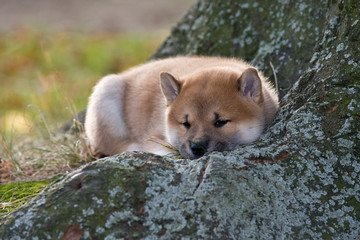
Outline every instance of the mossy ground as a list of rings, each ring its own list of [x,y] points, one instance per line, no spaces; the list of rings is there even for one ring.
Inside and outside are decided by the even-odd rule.
[[[48,185],[57,178],[47,179],[42,181],[20,182],[15,182],[9,183],[5,185],[0,185],[0,219],[17,209],[17,207],[21,206],[35,196],[40,192]]]

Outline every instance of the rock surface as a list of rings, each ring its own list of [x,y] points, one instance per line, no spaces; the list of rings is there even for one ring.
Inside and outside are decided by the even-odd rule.
[[[215,8],[210,1],[201,0],[179,24],[155,56],[158,57],[183,53],[238,55],[249,53],[251,59],[258,59],[260,63],[271,57],[274,64],[278,60],[278,77],[295,83],[283,98],[281,108],[275,122],[256,143],[238,148],[231,152],[211,153],[198,160],[179,160],[142,153],[124,154],[96,161],[73,172],[51,185],[25,206],[2,221],[0,239],[54,238],[71,239],[167,239],[171,238],[212,239],[357,239],[360,235],[360,85],[360,14],[358,1],[298,1],[292,4],[285,1],[258,1],[254,2],[222,1],[218,11],[209,11]],[[251,50],[247,44],[246,32],[257,35],[251,38],[259,43]],[[314,40],[310,42],[308,34],[298,35],[297,28],[312,31]],[[246,34],[237,40],[239,49],[233,54],[235,44],[228,42],[242,34]],[[259,30],[248,29],[246,23],[252,22]],[[214,19],[219,16],[218,28],[215,20],[206,24],[205,19]],[[288,38],[292,44],[287,46],[280,44]],[[281,25],[271,27],[274,21]],[[318,29],[313,31],[309,24]]]

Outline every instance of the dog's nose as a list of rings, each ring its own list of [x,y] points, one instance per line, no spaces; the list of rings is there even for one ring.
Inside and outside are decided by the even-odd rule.
[[[192,152],[196,157],[200,157],[204,155],[207,151],[207,144],[203,142],[190,142],[190,147]]]

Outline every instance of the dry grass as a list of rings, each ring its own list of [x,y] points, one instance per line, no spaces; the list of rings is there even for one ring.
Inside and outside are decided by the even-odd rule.
[[[41,180],[51,178],[65,173],[84,164],[94,160],[87,145],[85,135],[81,128],[79,132],[73,133],[65,133],[53,132],[45,126],[49,125],[45,122],[35,124],[41,127],[31,130],[39,133],[31,133],[30,135],[18,134],[6,139],[2,136],[0,140],[0,152],[2,152],[1,160],[3,165],[0,182],[4,183],[14,181],[18,181]]]
[[[139,34],[135,35],[127,35],[105,34],[101,35],[63,32],[59,33],[43,32],[22,29],[5,34],[0,39],[0,155],[0,183],[46,179],[62,174],[86,163],[94,160],[90,154],[83,131],[73,134],[56,132],[62,124],[77,115],[77,111],[85,108],[92,88],[101,76],[111,73],[118,72],[147,60],[164,38],[164,35]]]

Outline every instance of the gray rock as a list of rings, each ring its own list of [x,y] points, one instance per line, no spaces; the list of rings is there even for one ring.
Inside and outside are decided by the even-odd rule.
[[[220,44],[232,38],[232,27],[242,15],[246,21],[260,24],[267,23],[264,27],[265,34],[270,27],[276,36],[287,36],[292,42],[291,46],[283,46],[268,53],[261,46],[254,50],[254,58],[260,54],[276,57],[283,51],[290,56],[281,61],[282,74],[295,83],[283,98],[281,108],[275,121],[258,142],[238,148],[231,152],[211,153],[198,160],[179,160],[161,157],[145,153],[128,153],[96,161],[73,172],[51,185],[25,206],[1,221],[0,239],[81,239],[281,239],[357,239],[360,235],[360,69],[360,22],[359,3],[355,1],[298,1],[292,4],[285,1],[260,1],[244,3],[237,10],[237,1],[221,1],[220,11],[208,11],[215,5],[210,1],[201,0],[174,30],[157,55],[184,53],[213,54],[231,50],[233,45]],[[190,38],[197,28],[203,28],[203,33],[218,37],[219,48],[204,47],[202,37]],[[216,23],[203,24],[214,13],[226,21],[218,28],[209,28]],[[317,34],[303,36],[309,43],[301,42],[301,36],[291,34],[304,29],[311,29],[311,25]],[[255,8],[261,13],[260,6],[269,18],[263,18],[259,15],[246,15],[247,9]],[[183,45],[174,44],[184,36],[188,42]],[[263,34],[252,40],[261,43]],[[291,15],[295,11],[301,12],[302,16]],[[301,47],[294,47],[298,39],[301,43]],[[239,9],[241,15],[232,14]],[[251,41],[244,37],[244,44]],[[238,17],[232,21],[229,15]],[[312,4],[322,5],[316,8]],[[315,14],[322,12],[322,17]]]

